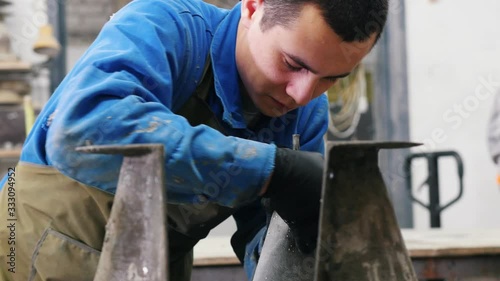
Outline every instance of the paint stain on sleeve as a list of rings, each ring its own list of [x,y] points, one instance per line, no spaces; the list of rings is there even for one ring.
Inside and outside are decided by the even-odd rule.
[[[247,146],[242,152],[241,150],[241,154],[242,158],[248,159],[253,158],[257,156],[257,148],[253,146]]]
[[[143,129],[139,129],[132,132],[133,133],[148,133],[155,132],[158,128],[160,124],[160,123],[156,121],[152,121],[150,122],[149,123],[149,127]]]

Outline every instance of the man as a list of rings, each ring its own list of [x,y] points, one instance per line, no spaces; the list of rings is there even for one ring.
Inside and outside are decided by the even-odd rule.
[[[233,214],[238,228],[231,241],[236,254],[244,264],[248,277],[252,277],[266,231],[266,214],[260,204],[261,197],[268,198],[271,207],[287,221],[295,235],[299,250],[313,250],[316,236],[323,170],[323,136],[327,127],[327,99],[323,94],[337,79],[347,76],[375,44],[386,21],[387,1],[314,0],[243,0],[229,12],[195,0],[135,0],[117,13],[103,28],[99,36],[60,85],[44,108],[25,143],[20,163],[15,169],[16,273],[9,272],[8,244],[4,242],[9,234],[9,229],[0,229],[1,268],[7,278],[25,280],[92,280],[116,188],[121,160],[120,156],[84,154],[75,151],[76,147],[88,145],[122,145],[134,143],[162,143],[165,147],[166,190],[168,199],[170,280],[189,280],[193,246],[221,221]],[[7,192],[8,180],[4,178],[1,202],[2,211],[7,208],[9,197]],[[293,134],[300,134],[301,151],[291,151]],[[7,221],[6,213],[1,211],[1,221]]]

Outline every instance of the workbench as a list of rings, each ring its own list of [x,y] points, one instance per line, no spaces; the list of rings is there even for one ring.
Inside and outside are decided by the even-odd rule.
[[[413,230],[405,229],[401,231],[412,260],[417,276],[419,280],[436,281],[500,281],[500,229],[443,230],[439,229],[427,230]],[[219,237],[210,237],[199,242],[194,251],[194,266],[192,281],[204,280],[237,281],[246,280],[244,272],[230,245],[230,237]]]
[[[481,230],[473,229],[469,230],[454,231],[450,230],[431,230],[425,231],[403,230],[403,236],[413,262],[414,267],[418,277],[424,280],[442,281],[463,281],[500,281],[500,229],[492,230]]]

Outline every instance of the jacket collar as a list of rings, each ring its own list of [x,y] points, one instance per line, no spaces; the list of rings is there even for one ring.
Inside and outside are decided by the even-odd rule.
[[[235,52],[237,31],[241,13],[240,8],[241,4],[237,3],[234,7],[221,22],[215,32],[212,42],[210,52],[214,77],[216,95],[218,96],[222,103],[223,107],[223,120],[235,129],[242,129],[247,127],[243,117],[239,87],[239,76],[236,65]]]

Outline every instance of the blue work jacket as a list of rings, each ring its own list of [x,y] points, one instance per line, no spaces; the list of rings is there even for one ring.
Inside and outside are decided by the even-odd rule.
[[[104,26],[97,38],[58,87],[38,117],[24,145],[20,161],[54,167],[67,177],[111,193],[115,193],[122,157],[115,155],[85,154],[74,151],[76,147],[88,145],[123,145],[137,143],[159,143],[164,144],[167,198],[170,203],[201,204],[207,201],[234,208],[256,201],[265,181],[273,170],[276,147],[291,147],[293,133],[300,133],[302,150],[323,152],[328,113],[327,98],[323,95],[311,101],[308,105],[278,118],[270,118],[252,130],[248,128],[243,115],[235,57],[236,37],[241,8],[239,4],[231,10],[221,9],[197,0],[135,0],[115,14]],[[229,136],[203,125],[192,127],[183,116],[175,114],[192,94],[201,78],[207,55],[211,56],[215,90],[208,102]]]

